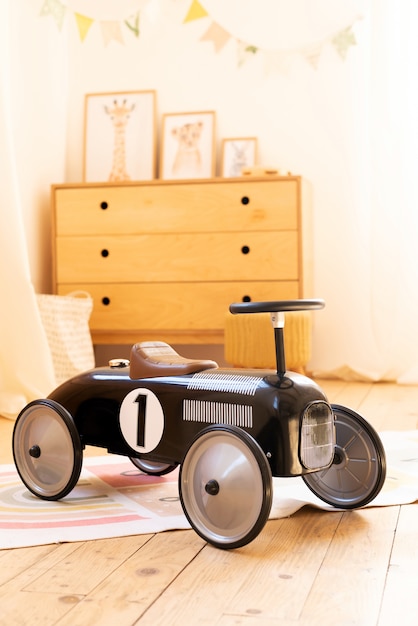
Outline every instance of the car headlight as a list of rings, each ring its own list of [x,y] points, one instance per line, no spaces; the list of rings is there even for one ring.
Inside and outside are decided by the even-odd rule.
[[[301,420],[300,441],[300,459],[305,468],[311,470],[318,469],[329,466],[333,460],[335,441],[334,416],[330,405],[323,401],[314,401],[306,406],[302,414]]]

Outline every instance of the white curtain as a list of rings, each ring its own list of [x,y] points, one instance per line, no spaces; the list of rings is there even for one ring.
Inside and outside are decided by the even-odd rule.
[[[249,82],[242,109],[253,96],[256,105],[246,116],[262,116],[272,128],[269,139],[263,134],[260,147],[264,164],[277,164],[307,178],[312,183],[314,238],[314,289],[307,297],[323,297],[327,304],[325,310],[314,314],[313,355],[310,367],[317,376],[362,380],[386,380],[418,384],[418,334],[415,326],[418,315],[418,130],[418,39],[416,35],[418,4],[415,0],[263,0],[236,0],[226,3],[219,0],[207,0],[206,5],[214,19],[235,36],[254,43],[264,51],[273,50],[278,71]],[[228,87],[224,85],[226,100]]]
[[[34,286],[34,275],[50,272],[40,264],[41,246],[44,242],[49,246],[49,186],[54,177],[62,179],[64,167],[65,127],[65,93],[61,92],[63,72],[56,65],[63,58],[46,31],[33,28],[39,12],[38,3],[21,0],[1,0],[0,6],[0,281],[0,415],[13,418],[28,401],[48,394],[54,386],[55,380],[51,356],[36,304],[35,290],[46,285],[40,278]]]
[[[370,207],[373,226],[371,241],[372,318],[376,342],[381,351],[384,365],[378,373],[381,378],[394,379],[404,383],[418,383],[418,188],[417,183],[418,161],[418,87],[417,82],[418,42],[416,34],[418,19],[418,4],[412,0],[404,2],[377,2],[373,2],[373,15],[370,104],[369,111],[370,141]]]
[[[348,61],[344,86],[338,150],[346,172],[340,176],[340,197],[334,213],[323,216],[333,225],[334,237],[328,238],[317,232],[316,259],[321,266],[317,278],[317,289],[330,305],[315,318],[316,327],[313,368],[318,374],[349,379],[394,380],[403,383],[418,383],[418,336],[416,323],[418,318],[418,189],[416,182],[418,167],[418,96],[417,79],[418,43],[415,26],[418,22],[418,4],[412,0],[370,0],[364,7],[363,19],[357,30],[358,47]]]

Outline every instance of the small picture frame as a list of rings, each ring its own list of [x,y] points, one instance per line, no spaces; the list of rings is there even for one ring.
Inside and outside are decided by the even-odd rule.
[[[150,180],[156,177],[156,91],[134,91],[85,94],[83,179],[86,182],[122,182],[132,180]]]
[[[160,170],[160,179],[187,179],[210,178],[215,177],[215,111],[203,111],[201,112],[179,113],[170,113],[163,116],[162,126]]]
[[[256,164],[257,156],[257,138],[253,137],[245,138],[227,138],[223,139],[222,144],[221,176],[226,178],[231,177],[240,177],[244,168],[252,167]]]

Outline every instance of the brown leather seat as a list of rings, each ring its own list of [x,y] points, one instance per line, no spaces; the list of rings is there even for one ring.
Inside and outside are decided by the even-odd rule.
[[[130,378],[134,379],[167,376],[182,375],[199,372],[208,369],[218,368],[217,362],[209,360],[196,360],[183,357],[176,352],[171,346],[164,342],[142,342],[134,345],[131,350],[130,359]]]

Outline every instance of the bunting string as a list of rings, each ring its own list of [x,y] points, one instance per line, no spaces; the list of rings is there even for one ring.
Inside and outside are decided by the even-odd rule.
[[[62,30],[63,24],[67,14],[74,18],[78,34],[81,42],[84,42],[92,26],[96,24],[100,29],[104,45],[106,46],[113,41],[124,44],[123,27],[131,35],[138,38],[140,34],[140,13],[139,9],[132,14],[125,16],[119,20],[98,19],[89,15],[73,10],[68,3],[66,4],[61,0],[44,0],[40,12],[40,17],[51,17],[56,24],[59,30]]]
[[[312,42],[293,48],[271,50],[261,48],[250,42],[244,41],[234,36],[209,14],[201,0],[191,0],[182,23],[187,24],[201,19],[210,22],[198,41],[211,43],[217,55],[231,42],[236,46],[237,67],[242,67],[249,59],[262,56],[267,72],[286,72],[291,64],[298,59],[304,59],[312,68],[317,69],[324,48],[331,45],[341,59],[345,60],[351,47],[357,45],[353,29],[354,24],[362,17],[356,17],[352,22],[320,41]],[[124,44],[124,32],[137,38],[140,36],[140,12],[139,7],[132,13],[117,20],[101,19],[72,10],[69,0],[48,0],[44,0],[40,12],[41,17],[51,17],[61,31],[65,18],[69,14],[73,17],[81,43],[85,41],[93,25],[97,24],[100,29],[104,45],[108,46],[112,41]],[[153,0],[148,0],[149,5]]]
[[[211,42],[217,54],[231,41],[236,45],[238,66],[242,66],[247,60],[256,55],[262,55],[267,70],[286,71],[294,60],[302,57],[312,68],[317,69],[322,52],[326,46],[332,45],[342,60],[346,59],[349,49],[357,44],[352,26],[362,17],[357,17],[348,25],[320,41],[315,42],[289,49],[266,50],[241,40],[225,30],[222,25],[212,19],[200,0],[192,0],[183,22],[188,23],[205,18],[211,22],[200,38],[201,42]]]

